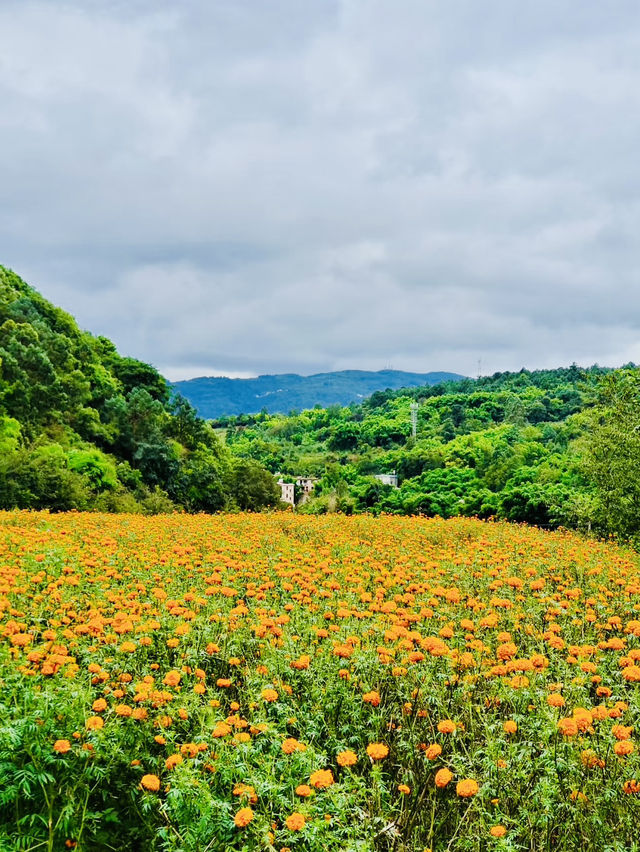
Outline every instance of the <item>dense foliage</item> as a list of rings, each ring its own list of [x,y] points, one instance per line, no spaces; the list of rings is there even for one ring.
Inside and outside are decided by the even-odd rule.
[[[165,511],[177,506],[192,511],[214,511],[235,506],[250,510],[279,503],[279,490],[272,476],[259,465],[233,459],[212,430],[187,401],[173,394],[165,380],[152,366],[118,354],[110,340],[81,331],[70,316],[47,301],[12,272],[0,266],[0,507],[71,509],[99,508],[108,511]]]
[[[630,536],[640,532],[640,502],[638,498],[640,457],[640,374],[633,368],[617,371],[594,367],[585,370],[574,366],[562,369],[501,374],[426,387],[375,393],[359,406],[319,408],[284,416],[222,418],[215,423],[231,451],[239,457],[256,459],[270,469],[290,476],[309,475],[319,478],[314,497],[301,507],[304,512],[365,511],[432,515],[494,517],[552,527],[562,525]],[[382,484],[374,474],[396,471],[400,488]],[[418,402],[417,435],[412,437],[410,405]]]
[[[339,404],[344,405],[359,401],[381,389],[433,385],[443,381],[462,378],[456,374],[443,372],[413,373],[388,369],[376,372],[353,370],[338,371],[305,376],[294,374],[264,375],[247,379],[234,379],[226,377],[202,377],[174,383],[174,388],[191,402],[201,416],[207,418],[258,412],[279,413],[310,408],[317,404],[324,406]]]
[[[545,852],[636,850],[640,809],[640,755],[636,743],[640,721],[640,571],[637,554],[609,544],[503,523],[394,517],[305,517],[288,514],[141,517],[88,514],[0,513],[0,849],[168,852],[375,852],[539,850]]]
[[[493,376],[376,392],[358,405],[319,407],[284,415],[239,415],[205,422],[152,366],[118,354],[111,341],[80,330],[71,316],[48,302],[12,272],[0,266],[0,508],[90,509],[155,513],[181,508],[188,511],[253,510],[278,504],[280,494],[272,473],[317,478],[314,496],[298,508],[318,514],[330,511],[492,517],[552,527],[563,525],[640,541],[640,373],[634,366],[614,371],[598,367],[498,373]],[[397,472],[399,488],[383,484],[375,474]],[[417,405],[417,434],[412,437],[410,406]],[[372,375],[347,371],[340,375],[347,381]]]

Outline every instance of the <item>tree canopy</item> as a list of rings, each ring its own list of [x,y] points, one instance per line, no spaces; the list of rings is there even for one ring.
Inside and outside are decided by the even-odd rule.
[[[81,331],[72,317],[53,305],[11,271],[0,266],[0,508],[100,509],[112,511],[162,511],[179,508],[191,511],[212,511],[239,506],[238,495],[242,491],[242,508],[254,510],[279,504],[279,491],[271,474],[257,462],[245,464],[240,474],[235,460],[207,422],[199,418],[189,402],[173,393],[168,383],[153,366],[119,354],[110,340]]]

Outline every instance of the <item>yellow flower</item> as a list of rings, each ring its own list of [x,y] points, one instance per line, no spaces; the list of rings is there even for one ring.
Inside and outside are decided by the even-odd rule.
[[[154,774],[145,774],[141,780],[141,784],[143,788],[149,791],[153,792],[157,792],[160,787],[160,779]]]
[[[472,779],[463,779],[456,784],[456,792],[459,797],[473,797],[478,791],[479,787],[476,781]]]
[[[317,770],[310,775],[310,784],[318,789],[326,788],[330,786],[335,782],[331,770]]]
[[[441,768],[435,775],[435,786],[441,789],[445,787],[449,784],[453,777],[453,773],[447,768]]]
[[[358,759],[356,753],[351,750],[346,750],[339,753],[336,758],[338,764],[343,767],[348,767],[352,766],[356,764]]]
[[[298,831],[304,828],[306,821],[304,815],[298,812],[294,812],[285,820],[287,828],[291,831]]]
[[[372,760],[381,760],[387,757],[389,750],[385,744],[381,743],[371,743],[367,748],[367,753]]]
[[[253,820],[254,816],[253,810],[249,807],[244,807],[239,810],[236,814],[234,818],[234,822],[237,827],[245,827]]]

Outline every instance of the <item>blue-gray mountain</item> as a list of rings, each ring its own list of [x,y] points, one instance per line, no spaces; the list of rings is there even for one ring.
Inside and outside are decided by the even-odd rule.
[[[437,384],[441,382],[462,379],[462,375],[446,372],[416,373],[392,370],[370,371],[347,370],[303,376],[296,374],[264,375],[248,379],[232,379],[225,377],[202,377],[174,383],[173,387],[195,407],[201,417],[212,419],[226,415],[252,414],[265,410],[270,413],[287,413],[292,410],[303,410],[319,405],[323,407],[336,404],[347,405],[353,402],[359,402],[376,391]]]

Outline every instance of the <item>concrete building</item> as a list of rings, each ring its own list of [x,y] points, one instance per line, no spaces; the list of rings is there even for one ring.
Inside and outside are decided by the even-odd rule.
[[[296,483],[303,493],[303,494],[308,495],[313,491],[315,484],[316,480],[309,477],[299,477],[296,479]]]
[[[295,507],[295,494],[296,486],[300,493],[300,502],[305,502],[309,497],[314,488],[316,480],[310,477],[296,477],[294,482],[289,482],[285,480],[282,474],[276,472],[277,482],[281,489],[281,500]]]
[[[394,488],[398,488],[398,477],[394,469],[391,474],[384,473],[376,474],[375,478],[382,482],[383,484],[388,485]]]
[[[281,489],[281,500],[293,506],[295,505],[295,486],[293,482],[286,482],[279,478],[278,483]]]

